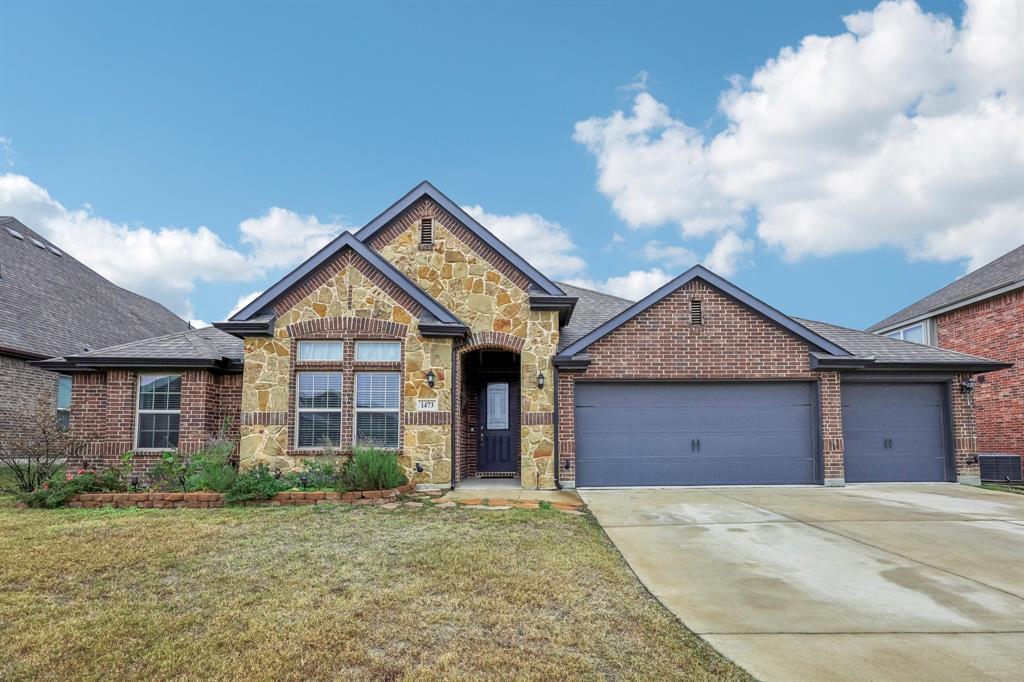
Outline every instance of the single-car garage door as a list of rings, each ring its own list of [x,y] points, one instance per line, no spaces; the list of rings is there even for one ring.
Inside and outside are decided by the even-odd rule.
[[[845,481],[850,482],[920,482],[953,480],[947,458],[943,383],[850,383],[844,382],[842,388],[842,413],[844,436]]]
[[[575,388],[576,485],[583,487],[614,486],[814,483],[817,477],[814,384],[803,382],[775,383],[601,383],[577,382]]]

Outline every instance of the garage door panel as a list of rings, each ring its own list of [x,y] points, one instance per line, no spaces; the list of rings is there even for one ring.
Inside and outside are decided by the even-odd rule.
[[[576,447],[577,485],[584,486],[677,485],[775,483],[812,483],[816,476],[812,383],[713,384],[647,383],[609,384],[580,383],[576,384]]]
[[[948,477],[944,421],[945,411],[942,398],[943,385],[935,383],[905,384],[871,383],[862,384],[850,383],[842,387],[842,409],[844,432],[845,479],[849,482],[912,482],[945,481]]]

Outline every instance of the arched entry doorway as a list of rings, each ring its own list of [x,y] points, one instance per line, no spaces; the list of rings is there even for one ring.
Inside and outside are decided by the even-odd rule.
[[[456,444],[454,474],[455,484],[471,479],[516,479],[520,477],[521,378],[520,346],[506,343],[470,344],[457,351],[456,365],[457,369],[454,402]]]

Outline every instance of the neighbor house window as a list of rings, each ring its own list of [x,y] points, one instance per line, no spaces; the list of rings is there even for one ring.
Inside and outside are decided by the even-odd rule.
[[[298,341],[298,359],[301,361],[341,361],[343,357],[343,342],[336,340],[319,341]]]
[[[356,341],[356,361],[380,362],[385,361],[400,361],[401,353],[401,346],[400,342],[382,341]]]
[[[139,382],[137,421],[137,437],[136,447],[140,449],[161,449],[176,448],[178,444],[181,400],[181,377],[177,375],[140,375]]]
[[[355,444],[360,445],[369,445],[385,448],[399,448],[400,392],[400,374],[385,372],[365,372],[355,374]]]
[[[916,343],[923,344],[927,344],[924,323],[919,323],[904,328],[896,330],[887,334],[890,338],[894,338]]]
[[[70,426],[71,392],[72,392],[72,377],[65,375],[58,376],[58,385],[56,407],[56,415],[58,427],[62,430],[68,430]]]
[[[303,372],[297,374],[297,434],[296,443],[299,448],[313,448],[325,445],[339,446],[341,441],[342,377],[341,373],[331,372]]]

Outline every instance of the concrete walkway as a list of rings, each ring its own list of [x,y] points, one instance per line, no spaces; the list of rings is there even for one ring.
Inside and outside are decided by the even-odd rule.
[[[642,581],[688,627],[759,679],[791,682],[835,680],[1020,680],[1024,674],[1024,496],[950,485],[865,485],[842,488],[740,488],[585,490],[580,495]]]

